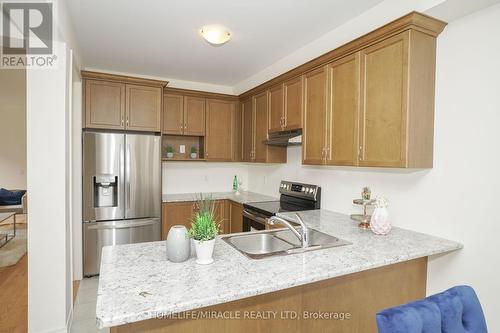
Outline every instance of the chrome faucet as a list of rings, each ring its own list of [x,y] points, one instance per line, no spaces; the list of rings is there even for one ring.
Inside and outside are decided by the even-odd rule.
[[[291,230],[294,235],[301,241],[301,244],[302,248],[306,248],[309,244],[308,239],[308,228],[305,224],[300,216],[296,213],[295,215],[301,227],[301,231],[300,233],[296,230],[294,226],[292,226],[290,222],[282,218],[275,216],[270,217],[267,221],[269,225],[275,225],[276,223],[280,223],[284,225]]]

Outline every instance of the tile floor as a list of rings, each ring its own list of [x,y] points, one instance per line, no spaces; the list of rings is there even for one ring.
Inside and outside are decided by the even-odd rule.
[[[103,333],[108,333],[110,329],[99,330],[96,326],[96,318],[95,311],[97,295],[98,281],[98,277],[94,277],[92,278],[84,278],[80,283],[74,307],[73,318],[71,329],[71,333],[92,333],[96,332]]]

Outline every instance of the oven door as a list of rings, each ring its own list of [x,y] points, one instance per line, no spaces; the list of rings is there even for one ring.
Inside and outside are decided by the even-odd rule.
[[[245,208],[243,211],[243,231],[248,232],[253,231],[264,230],[266,229],[267,221],[270,216],[267,216],[256,211]]]

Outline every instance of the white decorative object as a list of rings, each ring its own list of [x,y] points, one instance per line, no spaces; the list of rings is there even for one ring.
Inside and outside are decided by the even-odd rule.
[[[187,230],[185,226],[179,225],[175,225],[171,227],[168,233],[167,240],[167,256],[169,260],[176,263],[186,261],[190,256],[191,248],[190,244],[190,240],[187,234]]]
[[[173,158],[174,154],[173,152],[167,152],[166,156],[168,157],[166,158]]]
[[[190,155],[191,159],[196,159],[198,155],[196,154],[198,153],[191,153]]]
[[[196,253],[197,258],[196,263],[203,265],[207,265],[212,263],[215,261],[212,257],[214,248],[215,240],[216,239],[214,239],[206,241],[202,241],[194,240]]]
[[[388,219],[388,209],[387,211],[388,202],[386,198],[382,197],[377,197],[375,205],[375,209],[372,215],[370,223],[370,227],[373,232],[378,235],[385,235],[389,233],[392,227]]]

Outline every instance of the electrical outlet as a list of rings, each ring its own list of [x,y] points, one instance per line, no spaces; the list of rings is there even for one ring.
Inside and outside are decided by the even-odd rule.
[[[185,154],[185,145],[180,145],[179,147],[179,151],[181,154]]]

